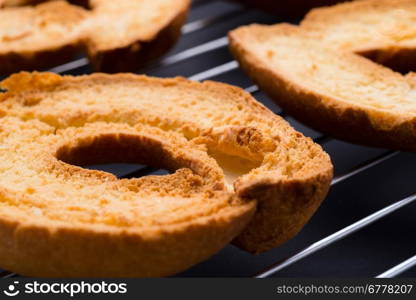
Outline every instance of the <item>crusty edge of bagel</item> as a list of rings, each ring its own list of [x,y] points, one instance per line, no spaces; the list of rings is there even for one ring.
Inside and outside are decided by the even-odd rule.
[[[118,228],[111,229],[98,227],[93,229],[80,226],[57,225],[53,226],[46,226],[35,222],[31,223],[7,218],[0,216],[0,255],[1,267],[25,276],[49,277],[158,277],[171,275],[185,270],[193,265],[205,260],[220,250],[240,232],[251,218],[255,209],[255,202],[251,201],[238,206],[226,208],[220,213],[201,218],[189,224],[174,224],[163,231],[153,228],[144,232]],[[0,190],[0,198],[4,194]]]
[[[230,48],[232,53],[248,76],[280,106],[290,115],[294,116],[298,120],[334,137],[354,143],[372,146],[389,148],[408,151],[416,151],[416,118],[397,114],[384,110],[379,110],[361,105],[356,105],[334,98],[329,95],[321,94],[297,84],[290,77],[285,75],[283,71],[270,68],[267,64],[250,51],[244,36],[247,30],[253,29],[260,30],[269,26],[253,24],[255,25],[244,26],[229,32]],[[292,26],[283,24],[273,26]]]

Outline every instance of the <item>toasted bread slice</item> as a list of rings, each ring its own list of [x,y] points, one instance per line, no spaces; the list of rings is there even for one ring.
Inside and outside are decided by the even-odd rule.
[[[30,276],[163,276],[181,271],[213,254],[237,236],[235,243],[247,250],[257,253],[282,243],[295,235],[309,219],[326,195],[332,176],[332,166],[328,155],[310,139],[297,132],[241,89],[224,84],[211,82],[197,83],[180,78],[162,79],[126,74],[112,75],[98,74],[76,77],[63,77],[49,73],[23,73],[9,77],[1,85],[8,92],[1,94],[0,117],[0,195],[0,267]],[[112,161],[141,163],[171,170],[171,175],[119,180],[109,173],[84,169],[78,166]]]
[[[90,10],[64,1],[48,1],[35,6],[7,7],[0,10],[0,73],[7,74],[23,69],[30,70],[49,67],[68,60],[81,51],[86,52],[94,69],[107,72],[114,72],[130,70],[135,70],[140,66],[161,55],[172,46],[178,37],[189,7],[189,0],[170,1],[166,0],[130,0],[120,1],[90,0],[88,3]]]
[[[281,24],[270,26],[253,25],[240,28],[230,33],[230,43],[232,51],[242,67],[256,83],[290,114],[307,124],[336,137],[360,144],[412,151],[416,150],[416,87],[413,73],[405,76],[375,62],[401,69],[415,65],[416,43],[416,2],[409,0],[363,0],[314,10],[306,16],[300,26]],[[373,58],[374,62],[362,56]]]
[[[265,0],[233,0],[240,3],[241,3],[250,7],[258,8],[270,13],[288,18],[298,17],[302,16],[306,13],[312,8],[322,6],[331,5],[344,0],[297,0],[287,1]]]

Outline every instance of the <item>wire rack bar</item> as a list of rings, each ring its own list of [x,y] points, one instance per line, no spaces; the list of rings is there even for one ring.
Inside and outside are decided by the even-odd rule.
[[[416,266],[416,255],[412,257],[395,266],[388,270],[378,275],[377,278],[392,278],[397,276],[408,270],[413,267]]]
[[[334,185],[346,180],[347,179],[364,171],[370,169],[370,168],[379,164],[395,156],[401,152],[395,151],[389,151],[385,153],[372,159],[365,162],[357,166],[348,172],[342,175],[338,176],[335,177],[330,185]]]
[[[416,194],[403,199],[388,206],[334,233],[316,242],[292,256],[259,273],[254,277],[259,278],[264,278],[269,277],[281,270],[299,261],[336,242],[367,226],[400,209],[412,203],[416,200]]]
[[[253,85],[246,88],[246,90],[248,90],[252,93],[258,92],[259,91],[259,87],[257,85]]]
[[[253,86],[250,86],[244,89],[245,91],[250,93],[253,94],[259,91],[258,87],[255,85],[251,85]]]
[[[149,67],[151,69],[171,65],[191,58],[220,48],[224,47],[228,44],[227,37],[223,37],[218,39],[210,41],[177,53],[173,55],[169,56],[154,64]],[[48,70],[49,72],[60,73],[69,72],[88,65],[89,63],[88,58],[84,57],[55,67]]]
[[[182,27],[182,34],[188,34],[205,28],[209,26],[213,25],[222,21],[232,19],[243,15],[247,13],[246,11],[240,8],[239,9],[231,11],[227,13],[219,15],[209,17],[190,22],[186,24]]]
[[[81,67],[87,66],[89,62],[87,58],[85,57],[78,59],[72,61],[68,63],[62,64],[48,70],[49,72],[62,73],[74,70]]]
[[[160,169],[148,166],[146,166],[139,169],[121,176],[119,177],[121,178],[125,178],[140,177],[148,175]]]
[[[233,60],[218,66],[211,68],[207,70],[188,77],[191,80],[201,81],[220,75],[236,69],[238,68],[238,66],[237,62]]]
[[[228,45],[228,41],[227,37],[222,37],[196,46],[177,53],[173,55],[167,57],[155,63],[148,68],[151,70],[162,67],[171,65],[191,58],[199,55],[208,53],[208,52],[222,48]]]

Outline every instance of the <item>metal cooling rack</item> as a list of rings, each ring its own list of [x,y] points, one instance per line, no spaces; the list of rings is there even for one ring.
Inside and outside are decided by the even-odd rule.
[[[268,24],[291,20],[274,17],[258,11],[248,10],[238,5],[216,0],[194,0],[188,22],[183,28],[183,36],[174,49],[162,59],[139,72],[159,76],[171,76],[182,75],[194,80],[203,80],[212,79],[241,86],[276,113],[285,118],[298,130],[311,137],[331,155],[335,168],[335,174],[329,195],[317,213],[299,235],[284,245],[261,255],[253,256],[230,245],[210,259],[179,275],[184,277],[193,276],[215,277],[234,276],[251,276],[262,278],[274,276],[291,277],[377,277],[416,276],[416,243],[415,239],[416,225],[414,218],[416,210],[416,185],[414,181],[416,166],[416,155],[409,153],[357,146],[333,139],[302,125],[287,115],[254,85],[250,81],[239,69],[237,64],[227,51],[227,32],[238,26],[255,22]],[[115,164],[100,167],[123,178],[138,177],[151,174],[160,174],[164,172],[150,167]],[[50,70],[57,73],[80,74],[90,73],[87,59],[82,57],[73,61],[56,67]],[[0,275],[3,278],[19,276],[3,270]]]

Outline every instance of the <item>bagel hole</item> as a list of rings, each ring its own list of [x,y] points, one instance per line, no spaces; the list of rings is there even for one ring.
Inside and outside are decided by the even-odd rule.
[[[75,5],[85,8],[83,9],[91,10],[90,1],[88,0],[68,0],[66,1],[70,3],[71,4]]]
[[[56,158],[66,163],[87,169],[104,171],[112,174],[119,178],[137,178],[149,175],[167,175],[175,172],[180,166],[176,166],[174,162],[169,162],[166,153],[161,147],[148,141],[144,142],[139,138],[132,136],[103,135],[97,138],[81,140],[74,146],[64,146],[58,149],[56,153]]]
[[[159,175],[159,176],[172,174],[168,170],[156,168],[148,165],[127,163],[109,163],[105,164],[95,164],[79,166],[86,169],[102,171],[113,174],[115,176],[120,179],[138,178],[151,175]]]

